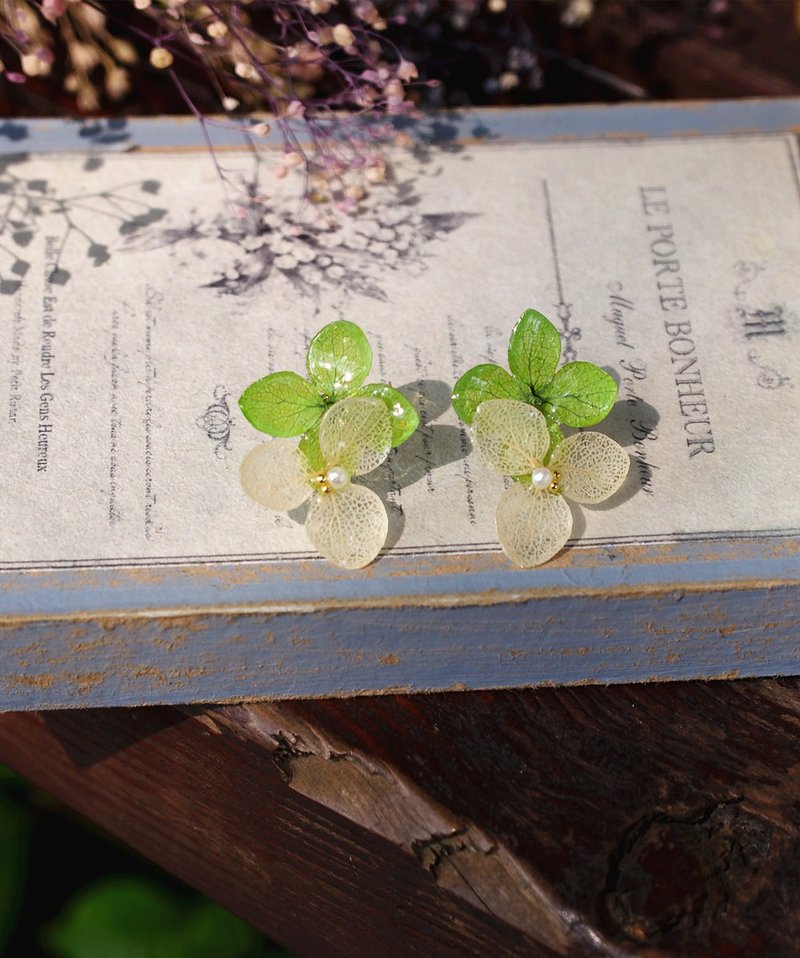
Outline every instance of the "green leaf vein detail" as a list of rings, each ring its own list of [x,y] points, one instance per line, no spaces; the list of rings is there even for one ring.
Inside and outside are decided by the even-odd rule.
[[[546,416],[552,449],[564,438],[559,425],[577,428],[594,425],[607,416],[616,401],[618,388],[612,376],[593,363],[580,361],[568,363],[557,369],[561,353],[561,336],[555,326],[537,310],[529,309],[524,312],[512,330],[508,351],[509,372],[494,363],[481,364],[465,372],[454,386],[451,398],[456,413],[466,424],[471,425],[477,409],[482,402],[493,399],[515,399],[535,406]]]
[[[364,333],[356,324],[342,320],[327,325],[318,332],[309,345],[307,363],[309,378],[328,404],[352,394],[362,385],[372,366],[372,350]]]
[[[271,374],[251,384],[240,397],[239,404],[243,415],[256,429],[276,437],[290,437],[302,434],[318,424],[325,410],[324,402],[312,385],[296,373],[288,370]]]

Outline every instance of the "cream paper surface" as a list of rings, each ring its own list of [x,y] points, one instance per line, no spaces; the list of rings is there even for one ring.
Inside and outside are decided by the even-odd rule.
[[[493,510],[504,481],[479,465],[447,400],[455,378],[477,362],[505,362],[507,338],[515,319],[527,306],[542,310],[565,332],[566,359],[587,359],[607,367],[620,380],[620,400],[601,428],[632,453],[631,473],[622,491],[601,508],[576,508],[575,533],[584,543],[796,533],[800,524],[797,432],[800,372],[800,201],[795,144],[785,135],[658,141],[476,147],[431,157],[428,163],[398,158],[399,189],[379,190],[377,202],[336,230],[317,211],[299,206],[295,187],[262,171],[259,190],[271,195],[267,206],[245,207],[233,216],[207,154],[192,153],[14,158],[0,161],[0,380],[0,568],[312,555],[299,516],[278,515],[249,501],[239,489],[238,463],[262,439],[237,410],[242,388],[274,369],[303,370],[306,341],[325,323],[343,317],[362,325],[376,352],[371,380],[389,381],[416,401],[425,427],[365,481],[390,502],[390,550],[421,553],[497,549]],[[232,181],[252,175],[251,157],[224,154]]]

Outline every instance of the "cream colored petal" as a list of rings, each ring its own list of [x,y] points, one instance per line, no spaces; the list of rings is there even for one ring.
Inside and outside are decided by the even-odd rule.
[[[479,456],[487,466],[505,475],[522,475],[531,473],[536,467],[541,465],[550,443],[544,416],[534,407],[517,400],[496,399],[480,403],[473,420],[473,432]]]
[[[357,569],[367,565],[376,557],[384,544],[388,533],[388,517],[382,501],[375,492],[361,485],[351,484],[344,489],[324,494],[316,494],[311,501],[305,525],[308,538],[314,546],[325,558],[347,569]]]
[[[496,511],[496,522],[499,541],[507,556],[522,567],[532,567],[544,563],[558,553],[567,542],[572,528],[573,520],[569,506],[561,495],[535,490],[527,483],[514,482],[500,497]]]
[[[255,501],[267,507],[281,511],[287,511],[300,505],[310,496],[312,489],[308,481],[308,465],[298,449],[296,439],[282,439],[278,438],[258,445],[247,454],[240,466],[240,479],[243,490]]]
[[[613,495],[620,487],[626,478],[630,463],[630,457],[618,443],[604,434],[590,431],[571,435],[558,445],[552,454],[549,465],[550,469],[558,473],[561,489],[565,495],[578,503],[597,503]]]
[[[391,448],[392,437],[391,418],[387,407],[381,400],[369,397],[349,397],[335,403],[325,414],[319,427],[319,444],[327,465],[341,465],[352,475],[360,475],[370,472],[386,459]]]

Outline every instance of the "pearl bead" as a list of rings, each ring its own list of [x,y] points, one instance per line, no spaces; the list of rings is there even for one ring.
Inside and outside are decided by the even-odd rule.
[[[533,487],[540,490],[547,490],[553,482],[553,473],[549,468],[542,466],[534,470],[531,477],[531,482]]]
[[[326,480],[331,489],[339,490],[345,488],[350,482],[350,474],[343,467],[332,467],[327,471]]]

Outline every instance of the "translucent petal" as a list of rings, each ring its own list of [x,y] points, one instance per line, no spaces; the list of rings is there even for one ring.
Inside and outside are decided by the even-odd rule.
[[[267,507],[281,511],[287,511],[300,505],[310,496],[312,489],[308,481],[308,465],[299,451],[296,439],[274,439],[257,446],[247,454],[240,466],[240,479],[243,490],[255,501]]]
[[[370,472],[386,459],[392,444],[392,432],[391,417],[384,403],[379,399],[368,397],[349,397],[335,403],[325,414],[319,427],[319,444],[328,467],[338,465],[343,467],[352,475],[360,475]]]
[[[350,483],[344,490],[314,495],[310,505],[305,525],[308,538],[314,546],[325,558],[347,569],[361,568],[371,562],[377,555],[385,542],[388,531],[388,519],[385,507],[377,494],[364,486]]]
[[[535,407],[516,400],[497,399],[482,402],[476,411],[473,421],[473,431],[479,455],[487,466],[505,475],[522,475],[531,473],[533,469],[542,464],[549,445],[549,438],[545,418]]]
[[[601,433],[589,431],[571,435],[556,447],[551,457],[549,465],[550,469],[559,473],[560,486],[564,494],[576,502],[587,503],[597,503],[611,496],[620,488],[628,473],[630,458],[623,448],[611,438]]]
[[[514,482],[500,497],[496,511],[496,523],[500,544],[510,559],[523,567],[531,567],[544,563],[560,551],[568,540],[572,528],[573,518],[569,506],[561,495],[535,490],[527,483]]]

